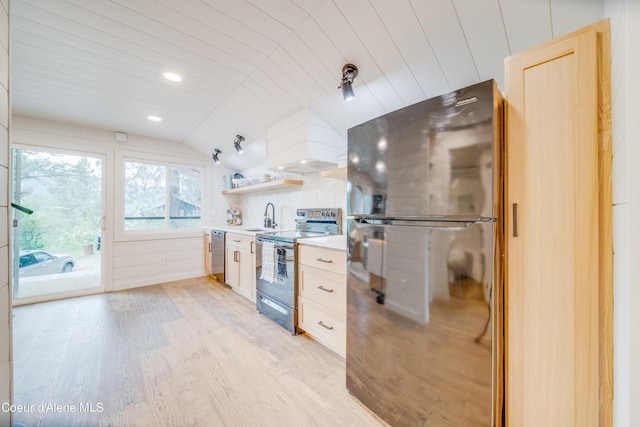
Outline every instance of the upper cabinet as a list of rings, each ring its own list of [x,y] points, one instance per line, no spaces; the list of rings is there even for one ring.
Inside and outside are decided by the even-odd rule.
[[[305,109],[268,128],[267,133],[266,169],[273,170],[281,170],[299,173],[304,173],[336,167],[337,163],[337,157],[345,153],[347,145],[345,136],[341,135],[309,109]]]

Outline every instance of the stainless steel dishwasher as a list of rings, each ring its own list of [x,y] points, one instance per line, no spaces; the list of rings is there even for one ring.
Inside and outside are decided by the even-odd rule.
[[[211,246],[212,268],[212,275],[214,275],[219,282],[224,283],[225,279],[225,231],[213,229],[211,232]]]

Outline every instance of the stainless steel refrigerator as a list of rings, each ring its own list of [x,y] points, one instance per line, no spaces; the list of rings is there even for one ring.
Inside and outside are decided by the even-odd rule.
[[[499,345],[500,341],[499,312],[501,292],[494,284],[496,237],[501,228],[502,98],[494,81],[490,80],[406,107],[349,129],[348,134],[348,200],[347,389],[391,426],[489,426],[501,417]]]

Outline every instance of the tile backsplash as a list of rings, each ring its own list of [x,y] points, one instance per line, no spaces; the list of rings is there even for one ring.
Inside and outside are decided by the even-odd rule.
[[[242,212],[243,226],[256,227],[262,227],[266,204],[270,202],[275,205],[275,220],[279,229],[295,229],[295,213],[297,208],[341,208],[343,219],[343,231],[346,223],[346,180],[323,178],[318,171],[302,175],[303,185],[259,192],[241,194],[236,205]]]

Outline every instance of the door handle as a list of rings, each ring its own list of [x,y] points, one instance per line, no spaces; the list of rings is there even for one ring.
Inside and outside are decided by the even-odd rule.
[[[208,243],[208,251],[211,252],[212,252],[212,243]]]
[[[512,231],[513,237],[519,237],[518,232],[518,206],[517,202],[512,204],[513,222],[513,229]]]
[[[252,241],[250,243],[250,252],[251,254],[255,253],[254,247],[255,243],[256,242]]]
[[[34,211],[30,209],[12,202],[10,206],[22,212],[30,215],[33,214]]]

